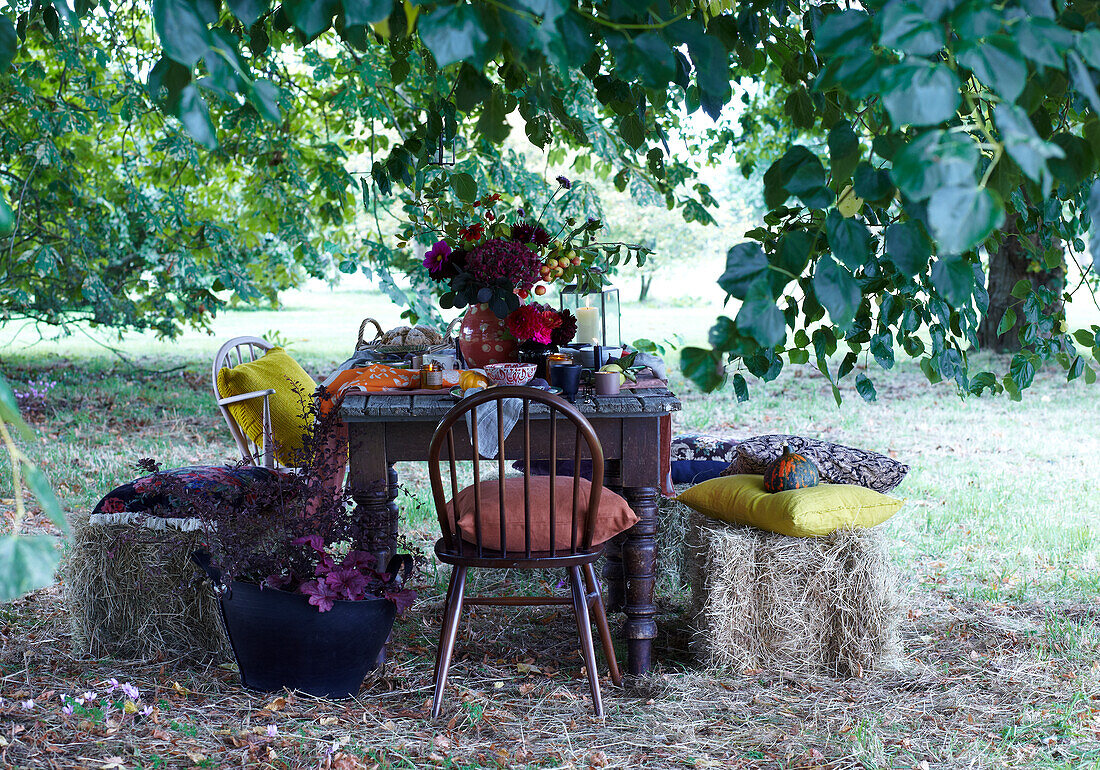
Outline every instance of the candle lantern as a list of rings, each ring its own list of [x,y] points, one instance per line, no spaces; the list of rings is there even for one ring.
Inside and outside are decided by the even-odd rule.
[[[597,345],[616,349],[621,346],[620,306],[618,289],[610,285],[597,286],[590,282],[566,285],[560,292],[560,310],[569,310],[577,318],[577,333],[572,343],[578,345]]]

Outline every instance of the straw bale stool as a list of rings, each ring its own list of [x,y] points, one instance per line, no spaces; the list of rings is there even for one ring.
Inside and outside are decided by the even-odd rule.
[[[765,669],[859,677],[864,671],[885,665],[900,653],[899,628],[902,610],[897,579],[882,533],[874,529],[843,530],[821,538],[797,538],[712,520],[694,511],[689,511],[684,547],[685,572],[693,590],[689,615],[694,649],[710,667],[736,670]]]

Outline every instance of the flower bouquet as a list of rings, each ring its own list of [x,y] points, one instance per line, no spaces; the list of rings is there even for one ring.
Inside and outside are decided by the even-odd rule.
[[[431,244],[422,263],[437,293],[441,309],[469,307],[459,342],[468,364],[474,365],[509,360],[522,342],[551,347],[568,344],[576,333],[576,319],[567,311],[560,312],[544,304],[523,304],[533,296],[543,296],[555,282],[577,283],[597,289],[605,284],[611,268],[630,258],[643,265],[649,250],[637,245],[597,242],[594,235],[603,227],[598,219],[590,218],[581,223],[567,216],[557,228],[544,226],[543,217],[553,203],[572,189],[571,181],[562,176],[537,217],[531,218],[523,207],[515,207],[498,192],[465,202],[450,199],[443,178],[430,183],[419,200],[406,207],[413,214],[401,233],[404,243],[415,240]]]

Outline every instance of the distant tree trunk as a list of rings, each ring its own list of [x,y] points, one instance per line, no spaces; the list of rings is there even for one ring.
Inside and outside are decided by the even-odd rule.
[[[638,303],[642,303],[646,302],[653,280],[653,275],[640,274],[640,279],[641,283]]]
[[[1000,248],[990,255],[987,284],[989,307],[979,326],[978,340],[981,351],[1014,352],[1020,349],[1019,332],[1024,321],[1022,310],[1018,307],[1016,324],[1002,335],[997,336],[997,330],[1006,309],[1011,306],[1017,306],[1020,301],[1011,295],[1012,289],[1020,279],[1027,279],[1033,287],[1046,286],[1059,293],[1064,289],[1065,273],[1063,267],[1035,272],[1027,270],[1032,259],[1020,239],[1027,237],[1034,244],[1038,244],[1040,235],[1020,236],[1018,229],[1018,220],[1015,213],[1009,213],[1002,231],[1006,236]],[[1063,302],[1059,298],[1053,309],[1060,310]],[[1061,247],[1060,239],[1055,238],[1055,243]]]

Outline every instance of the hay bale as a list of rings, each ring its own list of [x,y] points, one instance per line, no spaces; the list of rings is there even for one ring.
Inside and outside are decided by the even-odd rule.
[[[99,523],[109,517],[79,513],[71,521],[73,540],[61,566],[66,604],[70,610],[74,645],[86,654],[124,658],[188,657],[202,659],[219,658],[231,661],[231,651],[222,626],[218,603],[207,582],[198,579],[199,573],[188,557],[193,548],[164,548],[161,542],[167,535],[136,523]],[[203,536],[200,530],[182,533],[185,545],[198,547]],[[179,541],[181,532],[172,532],[171,539]]]
[[[717,522],[691,511],[685,539],[685,569],[692,586],[690,618],[695,649],[711,667],[739,670],[766,669],[849,676],[883,666],[898,656],[900,650],[899,629],[902,608],[897,574],[893,567],[882,534],[875,530],[843,530],[823,538],[797,538],[774,534],[750,527]]]

